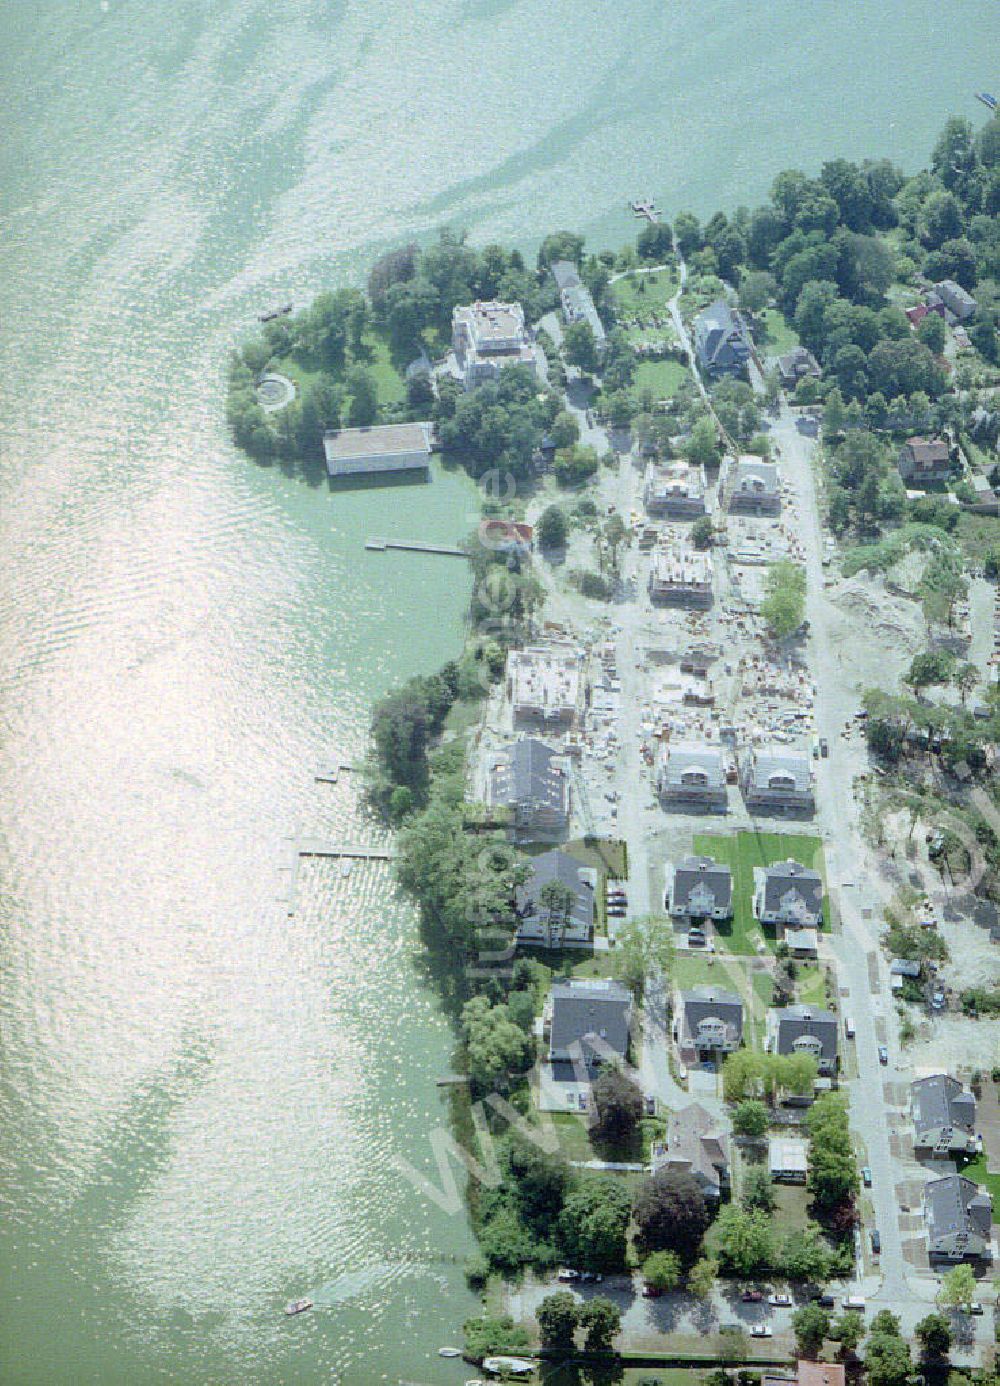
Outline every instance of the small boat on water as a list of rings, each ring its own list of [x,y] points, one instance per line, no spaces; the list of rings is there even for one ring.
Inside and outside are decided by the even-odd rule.
[[[998,100],[996,96],[984,91],[975,93],[976,98],[979,100],[992,111],[996,111],[998,106]]]
[[[460,1349],[452,1347],[443,1347],[438,1349],[438,1355],[443,1358],[459,1358],[462,1354]]]
[[[293,309],[292,303],[288,303],[268,310],[258,315],[258,320],[263,323],[271,321],[291,313]]]
[[[284,1311],[286,1315],[291,1316],[297,1315],[306,1311],[313,1307],[313,1300],[306,1298],[301,1298],[290,1302],[286,1305]]]
[[[340,871],[341,876],[346,878],[351,874],[352,866],[351,860],[347,858],[341,858]]]

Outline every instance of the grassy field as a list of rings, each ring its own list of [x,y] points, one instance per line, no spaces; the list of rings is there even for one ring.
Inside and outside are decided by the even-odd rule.
[[[340,383],[352,364],[365,365],[372,373],[376,382],[379,404],[387,404],[402,401],[406,394],[405,381],[392,363],[387,340],[380,335],[370,331],[363,338],[363,352],[359,354],[357,361],[348,361],[343,370],[333,371],[324,370],[317,361],[298,352],[275,359],[271,367],[294,381],[301,393],[323,377]]]
[[[699,833],[694,840],[695,854],[710,856],[729,865],[733,874],[734,916],[732,920],[715,928],[721,946],[730,952],[745,955],[755,955],[762,951],[759,942],[773,952],[777,942],[773,929],[763,929],[752,915],[753,869],[791,858],[818,871],[825,882],[825,865],[821,840],[814,835],[800,834],[740,832],[726,837]],[[830,930],[829,901],[824,896],[823,930]]]
[[[621,316],[639,315],[643,316],[653,311],[662,311],[677,291],[678,280],[675,274],[669,270],[662,270],[654,273],[630,275],[616,281],[609,289],[616,301]]]
[[[826,989],[824,973],[818,966],[800,964],[796,984],[796,991],[797,1001],[801,1004],[824,1008],[826,1004]]]
[[[975,514],[962,511],[954,535],[958,541],[965,559],[974,564],[982,564],[985,550],[1000,543],[1000,520],[992,516]]]
[[[634,384],[634,388],[637,392],[648,387],[655,392],[658,399],[671,398],[680,388],[688,377],[688,372],[685,366],[673,359],[641,361],[636,368]]]
[[[771,307],[765,310],[758,316],[763,328],[758,331],[757,344],[765,355],[782,355],[790,351],[799,344],[799,338],[793,327],[789,324],[779,309]]]

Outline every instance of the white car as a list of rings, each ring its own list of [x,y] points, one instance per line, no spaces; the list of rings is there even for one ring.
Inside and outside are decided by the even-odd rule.
[[[771,1338],[773,1335],[772,1327],[768,1324],[755,1324],[751,1326],[750,1335],[753,1338]]]
[[[792,1299],[788,1294],[780,1293],[776,1293],[768,1296],[768,1304],[772,1307],[791,1307],[792,1303]]]
[[[580,1277],[580,1272],[571,1268],[563,1268],[558,1271],[557,1279],[561,1282],[572,1282],[577,1281]]]

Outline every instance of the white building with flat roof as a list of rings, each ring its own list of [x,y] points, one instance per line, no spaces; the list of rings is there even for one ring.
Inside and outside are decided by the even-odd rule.
[[[454,307],[452,345],[461,376],[467,389],[497,378],[501,369],[508,365],[528,365],[534,369],[536,365],[535,351],[530,332],[526,326],[521,303],[506,303],[494,300]]]
[[[428,471],[432,424],[425,423],[407,423],[325,431],[323,441],[327,469],[330,477],[410,471]]]
[[[573,724],[580,710],[584,683],[581,657],[572,651],[549,647],[536,647],[509,651],[506,671],[508,695],[515,721],[540,721],[551,723]]]

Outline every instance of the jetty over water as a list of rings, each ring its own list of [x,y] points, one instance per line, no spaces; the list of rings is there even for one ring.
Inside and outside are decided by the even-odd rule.
[[[391,541],[379,538],[373,538],[365,542],[365,549],[370,551],[383,552],[390,550],[448,555],[465,558],[469,556],[467,550],[461,547],[436,544],[418,541],[407,542],[399,541]]]
[[[302,857],[348,858],[376,860],[392,860],[397,856],[396,848],[389,846],[376,846],[345,843],[316,838],[304,838],[297,843],[297,856]]]

